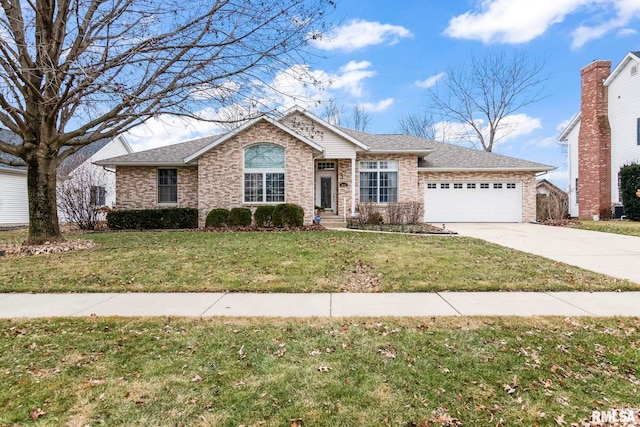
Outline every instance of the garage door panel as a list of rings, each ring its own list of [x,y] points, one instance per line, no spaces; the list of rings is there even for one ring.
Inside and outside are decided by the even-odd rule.
[[[508,188],[507,183],[487,183],[489,188],[481,188],[481,183],[476,183],[475,188],[470,188],[465,184],[460,188],[455,188],[453,183],[449,183],[449,188],[442,188],[441,183],[437,182],[435,188],[425,188],[425,222],[522,222],[522,189],[521,182],[511,183]],[[498,184],[502,188],[495,188],[494,184]]]

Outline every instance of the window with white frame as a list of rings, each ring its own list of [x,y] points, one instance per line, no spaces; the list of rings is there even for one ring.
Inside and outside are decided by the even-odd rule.
[[[173,168],[174,169],[158,169],[157,174],[157,178],[158,182],[157,187],[158,192],[157,197],[158,203],[177,203],[177,169]]]
[[[360,202],[389,203],[397,202],[398,186],[398,161],[360,161]]]
[[[244,203],[280,203],[285,201],[285,161],[284,148],[270,144],[260,144],[247,147],[244,151]]]
[[[317,170],[321,171],[322,170],[327,171],[331,171],[335,170],[335,162],[321,161],[317,163]]]

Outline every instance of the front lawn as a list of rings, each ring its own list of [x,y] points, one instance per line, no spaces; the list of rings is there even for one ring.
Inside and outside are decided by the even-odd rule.
[[[211,320],[87,318],[0,322],[0,425],[27,425],[37,420],[37,425],[192,426],[534,426],[577,425],[590,419],[592,411],[638,406],[640,344],[637,338],[640,319],[495,318],[376,320]]]
[[[426,291],[565,290],[640,290],[640,285],[609,277],[475,239],[456,236],[421,236],[324,231],[320,232],[273,232],[219,233],[197,232],[134,232],[87,234],[79,236],[100,243],[98,248],[47,255],[0,258],[0,292],[167,292],[181,291],[312,292],[367,291],[390,292]],[[17,241],[20,235],[0,233],[0,239]]]
[[[577,224],[572,226],[574,228],[618,234],[636,236],[640,237],[640,221],[620,221],[616,220],[606,221],[581,221]]]

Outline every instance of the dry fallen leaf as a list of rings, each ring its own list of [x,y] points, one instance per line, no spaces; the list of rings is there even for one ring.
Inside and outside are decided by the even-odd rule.
[[[200,376],[196,374],[191,380],[191,382],[199,382],[203,380]]]
[[[566,424],[566,421],[564,420],[564,416],[563,414],[555,417],[554,418],[554,419],[558,425],[562,426]]]
[[[34,420],[36,420],[41,416],[46,414],[47,413],[40,408],[36,408],[38,409],[33,409],[30,413],[31,418]]]

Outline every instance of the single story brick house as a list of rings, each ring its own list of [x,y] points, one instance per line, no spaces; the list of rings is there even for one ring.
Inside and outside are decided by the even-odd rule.
[[[199,211],[199,220],[201,227],[207,214],[212,208],[255,207],[266,204],[293,203],[303,206],[306,223],[312,223],[317,205],[346,219],[357,211],[359,203],[375,203],[382,212],[390,202],[419,202],[424,204],[424,222],[521,222],[536,221],[536,175],[555,168],[546,165],[406,135],[366,133],[333,125],[296,106],[277,120],[264,116],[248,122],[231,132],[103,160],[96,164],[116,168],[116,190],[119,209],[140,209],[164,207],[196,207]]]

